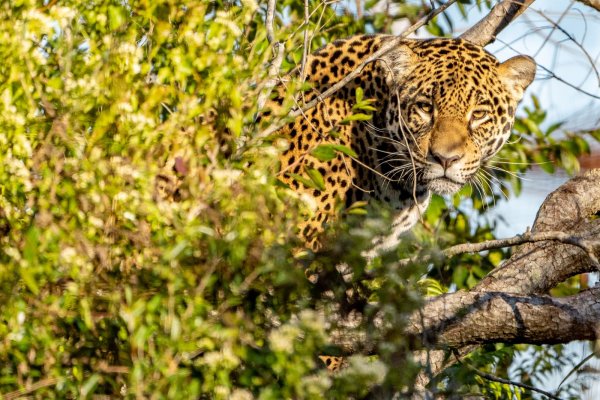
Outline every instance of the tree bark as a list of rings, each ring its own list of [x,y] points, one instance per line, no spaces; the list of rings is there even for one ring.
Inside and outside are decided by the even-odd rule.
[[[493,7],[491,11],[484,18],[460,36],[462,38],[480,46],[484,46],[493,42],[498,34],[509,24],[526,10],[535,0],[503,0]]]
[[[580,2],[599,11],[600,11],[600,0],[577,0]]]
[[[501,342],[506,343],[548,344],[567,343],[576,340],[595,340],[600,332],[600,286],[569,297],[559,298],[513,294],[508,292],[459,292],[440,297],[423,308],[420,316],[413,319],[407,333],[417,336],[431,346],[457,348],[470,345]]]

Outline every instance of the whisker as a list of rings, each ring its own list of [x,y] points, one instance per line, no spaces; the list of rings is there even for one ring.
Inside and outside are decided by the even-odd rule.
[[[532,181],[532,179],[525,178],[513,172],[507,170],[503,168],[493,165],[487,165],[486,168],[490,168],[490,169],[499,171],[507,174],[519,179],[527,181]]]
[[[487,178],[489,182],[497,186],[500,192],[505,198],[507,200],[508,200],[508,196],[502,189],[502,182],[495,176],[489,172],[484,169],[479,170],[482,172],[483,176]]]
[[[487,199],[485,194],[485,190],[484,190],[480,180],[481,178],[475,174],[474,179],[474,185],[479,194],[480,198],[481,198],[484,209],[488,209],[489,207]]]
[[[484,184],[489,188],[489,192],[492,198],[493,205],[495,208],[496,204],[496,198],[492,185],[493,184],[491,180],[488,179],[485,175],[486,174],[480,174],[479,177],[483,183]]]
[[[367,127],[370,130],[378,132],[387,133],[391,133],[389,129],[384,128],[380,128],[375,126],[371,123],[367,121],[364,121],[364,123]]]

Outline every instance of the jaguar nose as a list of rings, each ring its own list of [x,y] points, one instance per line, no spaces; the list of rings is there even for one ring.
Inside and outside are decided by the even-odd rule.
[[[446,170],[454,163],[462,158],[462,155],[454,154],[456,155],[443,155],[437,152],[432,152],[431,154],[434,159]]]

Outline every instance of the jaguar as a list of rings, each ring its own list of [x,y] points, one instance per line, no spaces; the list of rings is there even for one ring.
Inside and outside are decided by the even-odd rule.
[[[497,153],[510,135],[517,106],[535,75],[536,65],[531,57],[520,55],[501,62],[481,47],[459,38],[403,39],[388,35],[360,35],[330,43],[308,56],[302,66],[291,72],[289,76],[309,84],[297,97],[298,106],[316,100],[316,106],[306,110],[279,131],[280,136],[287,140],[289,146],[281,155],[280,180],[312,201],[315,212],[300,226],[300,235],[311,250],[318,251],[323,248],[322,233],[325,225],[335,217],[336,205],[340,203],[350,206],[360,201],[385,203],[394,211],[389,234],[375,239],[367,253],[371,257],[394,248],[398,243],[400,235],[413,227],[427,207],[432,194],[446,195],[454,193],[474,179],[478,169]],[[356,69],[361,72],[328,98],[321,95]],[[335,152],[328,157],[319,157],[318,151],[326,148]],[[379,57],[371,57],[385,45],[392,48]],[[362,104],[371,113],[369,120],[357,109]],[[309,176],[321,176],[320,185],[310,184]]]
[[[423,40],[409,39],[403,40],[387,35],[363,35],[333,42],[323,47],[306,58],[302,65],[287,76],[308,83],[309,88],[300,92],[296,99],[299,107],[310,102],[317,102],[314,107],[307,109],[280,130],[279,134],[288,141],[288,147],[280,156],[281,168],[278,178],[314,203],[314,213],[300,227],[300,234],[307,247],[317,252],[325,246],[322,234],[327,223],[335,217],[337,205],[341,203],[348,207],[360,201],[367,202],[376,201],[391,207],[394,216],[388,234],[375,239],[364,255],[371,258],[395,248],[402,234],[414,226],[428,206],[432,194],[446,195],[453,194],[474,179],[479,169],[499,151],[510,135],[517,106],[535,76],[536,64],[531,57],[520,55],[501,62],[481,47],[459,38],[442,38]],[[341,369],[347,359],[328,355],[318,356],[330,371]],[[321,95],[357,68],[359,73],[327,98]],[[371,112],[371,118],[352,117],[363,108]],[[384,46],[391,48],[378,57],[372,56]],[[310,178],[316,176],[321,185],[312,184]],[[327,157],[318,149],[329,149]]]

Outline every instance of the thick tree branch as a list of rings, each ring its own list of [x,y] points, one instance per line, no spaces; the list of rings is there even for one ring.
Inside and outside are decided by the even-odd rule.
[[[574,296],[562,298],[554,298],[547,296],[518,295],[505,292],[459,292],[441,296],[426,304],[419,314],[412,318],[407,333],[421,338],[425,342],[440,347],[458,348],[469,345],[501,342],[506,343],[519,343],[542,344],[567,343],[576,340],[595,340],[600,335],[600,286],[580,293]]]
[[[480,46],[484,46],[494,41],[497,35],[509,24],[526,10],[535,0],[503,0],[493,7],[489,14],[472,27],[462,34],[460,37]]]

